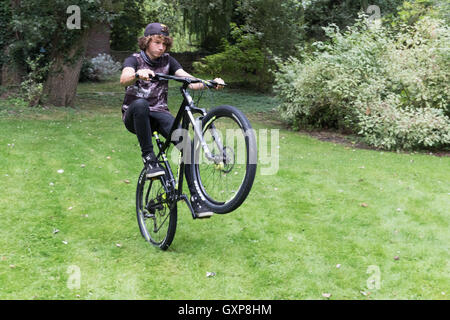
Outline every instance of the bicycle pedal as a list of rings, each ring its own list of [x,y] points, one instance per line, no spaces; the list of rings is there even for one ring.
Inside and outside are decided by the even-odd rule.
[[[208,213],[204,213],[196,214],[196,218],[199,219],[207,219],[213,216],[214,213],[212,212],[206,212]]]
[[[151,219],[155,218],[155,214],[149,213],[145,213],[144,216],[145,219]]]

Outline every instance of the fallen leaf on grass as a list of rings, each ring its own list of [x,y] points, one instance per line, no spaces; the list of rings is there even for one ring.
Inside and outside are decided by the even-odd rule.
[[[367,203],[361,203],[361,207],[366,207],[364,208],[368,207],[368,204]]]
[[[126,179],[122,181],[125,183],[128,184],[130,183],[130,180]]]
[[[329,293],[322,293],[322,296],[326,298],[330,298],[331,296],[331,294]]]

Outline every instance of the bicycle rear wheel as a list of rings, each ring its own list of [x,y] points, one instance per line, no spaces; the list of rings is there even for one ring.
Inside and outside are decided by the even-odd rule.
[[[220,214],[231,212],[240,206],[248,195],[252,186],[256,172],[257,148],[255,135],[248,120],[243,113],[233,106],[222,105],[213,109],[202,119],[202,127],[203,137],[213,158],[207,157],[201,144],[196,142],[194,146],[192,172],[196,189],[200,196],[213,211]]]
[[[146,171],[144,167],[139,177],[136,194],[136,208],[138,224],[142,235],[147,241],[163,250],[167,249],[173,241],[175,235],[177,220],[177,208],[176,201],[172,201],[167,188],[165,176],[148,179],[145,175]]]

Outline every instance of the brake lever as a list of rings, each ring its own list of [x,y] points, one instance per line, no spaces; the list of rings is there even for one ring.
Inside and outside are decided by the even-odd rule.
[[[154,82],[152,83],[157,82],[159,81],[159,77],[156,73],[155,76],[154,76],[150,78],[150,82]]]

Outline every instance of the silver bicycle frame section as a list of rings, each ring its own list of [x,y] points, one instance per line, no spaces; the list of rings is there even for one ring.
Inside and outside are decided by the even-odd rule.
[[[211,161],[215,161],[215,158],[210,151],[208,146],[203,138],[202,132],[197,124],[195,119],[189,107],[187,107],[186,113],[187,113],[191,122],[192,123],[195,134],[198,138],[204,150],[206,158]],[[194,141],[196,141],[195,138]]]

